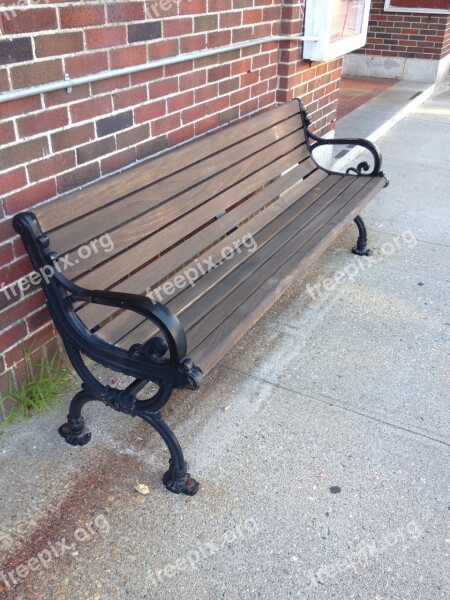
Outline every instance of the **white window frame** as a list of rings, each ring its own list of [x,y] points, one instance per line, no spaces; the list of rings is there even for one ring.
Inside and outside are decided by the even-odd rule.
[[[450,9],[447,10],[443,9],[436,9],[421,7],[401,7],[391,6],[391,0],[385,0],[384,10],[387,12],[417,13],[428,14],[443,14],[450,15]]]
[[[305,4],[304,31],[305,36],[314,36],[319,38],[317,42],[305,41],[303,47],[303,58],[315,61],[328,61],[353,51],[364,46],[366,42],[370,9],[370,0],[360,0],[365,2],[361,33],[335,42],[330,42],[333,13],[331,9],[333,0],[306,0]]]

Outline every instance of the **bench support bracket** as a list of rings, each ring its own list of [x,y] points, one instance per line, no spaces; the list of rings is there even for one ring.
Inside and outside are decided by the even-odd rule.
[[[359,256],[371,256],[373,253],[371,249],[367,249],[367,231],[362,217],[358,216],[354,220],[358,228],[359,234],[356,246],[351,249],[353,253]]]
[[[146,403],[138,400],[126,390],[119,390],[105,386],[101,395],[83,385],[83,389],[73,398],[70,405],[67,423],[63,424],[59,429],[60,434],[68,444],[75,446],[85,446],[91,439],[91,433],[85,426],[82,410],[85,404],[91,401],[100,401],[117,411],[141,418],[153,427],[161,436],[169,449],[170,455],[169,468],[163,477],[163,483],[168,490],[176,494],[195,495],[199,489],[199,484],[187,471],[187,467],[181,447],[174,433],[163,419],[162,414],[139,406],[140,401],[143,405]],[[145,382],[138,381],[127,390],[141,388]]]

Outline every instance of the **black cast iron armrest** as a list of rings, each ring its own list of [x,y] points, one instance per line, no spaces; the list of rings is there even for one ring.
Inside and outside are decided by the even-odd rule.
[[[381,169],[382,163],[382,156],[377,146],[368,140],[360,138],[340,138],[342,139],[330,138],[325,139],[317,136],[307,129],[308,141],[311,139],[316,143],[309,145],[313,160],[317,163],[312,154],[315,149],[322,146],[333,146],[337,145],[354,146],[359,146],[368,150],[372,155],[374,163],[372,169],[367,161],[362,161],[355,167],[350,167],[344,172],[347,174],[354,173],[357,175],[365,175],[369,177],[379,176],[383,178],[384,174]],[[321,169],[333,174],[344,174],[334,171],[330,170],[318,165]]]
[[[362,138],[322,138],[313,133],[309,128],[311,121],[308,116],[307,112],[300,99],[298,99],[300,107],[300,112],[304,129],[306,134],[306,139],[313,161],[323,170],[327,173],[341,175],[353,173],[357,175],[364,175],[370,177],[378,176],[383,178],[384,174],[381,169],[382,165],[382,156],[377,146],[370,141]],[[374,162],[372,170],[367,161],[362,161],[355,167],[350,167],[343,173],[330,170],[318,164],[313,155],[313,151],[317,148],[323,146],[334,146],[334,145],[357,146],[363,147],[371,153]]]
[[[153,322],[161,331],[165,337],[173,364],[180,365],[186,357],[187,349],[187,343],[186,334],[181,323],[175,314],[163,305],[144,296],[100,290],[88,290],[80,287],[70,281],[60,274],[55,274],[58,281],[67,291],[71,292],[70,300],[72,303],[81,301],[129,310],[139,314]]]

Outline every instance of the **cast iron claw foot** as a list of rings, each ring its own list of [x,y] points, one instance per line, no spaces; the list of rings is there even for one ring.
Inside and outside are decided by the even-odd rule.
[[[163,475],[163,482],[166,488],[171,492],[177,494],[184,494],[190,496],[194,496],[198,492],[200,485],[195,479],[191,478],[189,473],[186,473],[184,468],[184,475],[180,473],[178,477],[176,471],[171,465],[168,471]]]
[[[85,428],[83,417],[76,419],[68,417],[68,423],[63,424],[59,429],[59,433],[65,440],[69,444],[73,446],[85,446],[91,439],[91,432]]]
[[[359,256],[371,256],[373,255],[373,251],[369,249],[365,248],[352,247],[352,253]]]

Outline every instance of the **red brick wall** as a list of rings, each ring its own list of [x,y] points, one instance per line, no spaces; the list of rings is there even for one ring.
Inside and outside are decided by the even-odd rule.
[[[450,17],[443,15],[406,12],[384,12],[384,0],[373,0],[371,8],[367,44],[355,52],[370,55],[389,56],[394,57],[428,59],[441,59],[450,52],[449,42],[450,30]]]
[[[98,179],[165,149],[299,95],[303,96],[319,131],[327,132],[333,126],[341,68],[340,59],[327,64],[303,62],[298,41],[269,44],[76,87],[71,93],[57,91],[0,105],[0,283],[8,285],[31,270],[20,241],[11,228],[11,218],[13,214]],[[302,1],[295,0],[253,0],[151,0],[147,2],[147,17],[143,1],[41,3],[19,9],[11,0],[2,0],[1,22],[3,34],[0,39],[0,92],[62,79],[66,72],[72,77],[140,63],[178,54],[275,34],[302,32]],[[55,340],[41,291],[31,290],[8,300],[0,290],[0,389],[5,386],[9,372],[20,382],[22,372],[20,339],[25,338],[37,351]]]

